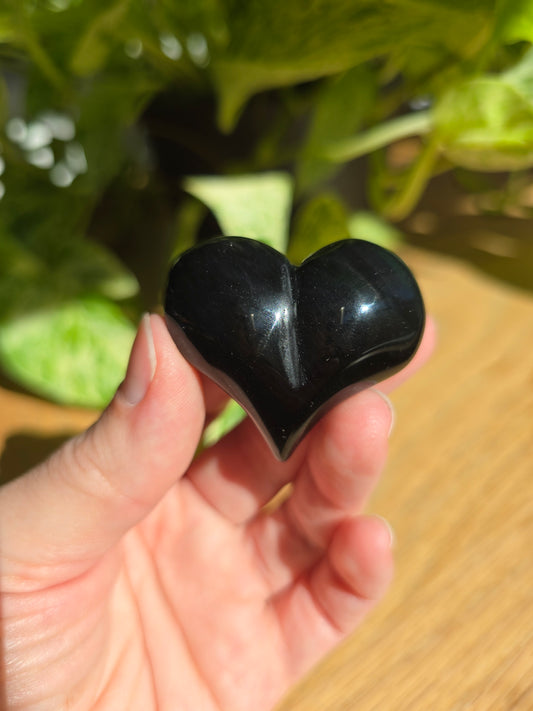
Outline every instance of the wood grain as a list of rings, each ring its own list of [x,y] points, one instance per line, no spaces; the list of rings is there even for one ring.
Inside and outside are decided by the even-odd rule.
[[[397,579],[385,601],[360,629],[318,668],[279,706],[278,711],[499,711],[533,710],[533,297],[531,292],[515,290],[487,277],[461,262],[413,249],[405,255],[420,280],[428,308],[439,326],[439,345],[433,360],[412,380],[393,395],[397,417],[386,474],[372,503],[372,511],[387,516],[396,530]],[[1,461],[4,467],[22,467],[35,444],[87,426],[96,414],[58,407],[19,393],[0,388],[0,445],[5,446]]]
[[[0,386],[0,484],[22,473],[42,460],[64,439],[88,427],[98,417],[96,412],[79,408],[67,408]]]
[[[389,518],[396,532],[397,576],[387,599],[356,633],[279,706],[279,711],[504,711],[533,709],[533,298],[530,292],[514,290],[456,261],[412,251],[405,256],[419,277],[429,311],[436,317],[440,342],[431,363],[392,396],[398,414],[386,474],[372,502],[372,510]]]

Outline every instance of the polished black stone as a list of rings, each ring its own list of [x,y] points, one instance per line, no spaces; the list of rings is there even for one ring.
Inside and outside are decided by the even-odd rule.
[[[214,380],[243,406],[263,433],[277,457],[285,460],[311,426],[334,404],[355,391],[369,386],[401,369],[414,355],[421,339],[425,318],[424,306],[417,283],[406,265],[394,254],[372,243],[360,240],[343,240],[321,249],[296,268],[283,255],[262,243],[242,237],[212,239],[184,252],[170,271],[165,306],[169,329],[180,351],[194,366]]]

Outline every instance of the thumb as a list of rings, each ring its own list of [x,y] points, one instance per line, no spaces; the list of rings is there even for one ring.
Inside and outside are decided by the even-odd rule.
[[[127,530],[144,518],[186,470],[194,454],[203,426],[205,414],[201,386],[197,375],[177,350],[161,317],[147,315],[142,319],[132,350],[126,376],[111,403],[98,420],[89,430],[68,442],[48,460],[23,476],[0,489],[0,535],[3,573],[9,573],[9,566],[79,565],[82,570],[117,543]]]

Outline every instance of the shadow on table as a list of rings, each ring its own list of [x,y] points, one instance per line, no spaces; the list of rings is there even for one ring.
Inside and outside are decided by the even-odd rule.
[[[408,243],[420,248],[461,259],[467,262],[488,275],[518,288],[533,291],[533,221],[525,219],[483,216],[438,216],[428,213],[417,213],[410,222],[411,229],[407,236]],[[417,220],[420,229],[424,229],[425,233],[415,233],[411,228],[417,226]]]
[[[0,486],[16,478],[44,460],[74,434],[70,432],[48,437],[31,433],[23,433],[10,436],[6,441],[4,448],[0,456]]]
[[[484,195],[478,196],[464,191],[452,174],[448,173],[434,179],[414,212],[400,226],[406,237],[407,244],[465,261],[489,276],[521,289],[533,291],[533,205],[527,209],[522,208],[522,214],[503,214],[495,209],[482,209]]]

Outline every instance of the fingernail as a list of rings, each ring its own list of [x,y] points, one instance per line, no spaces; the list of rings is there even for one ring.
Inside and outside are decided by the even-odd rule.
[[[156,364],[156,355],[151,324],[150,314],[145,314],[140,323],[132,349],[125,378],[120,388],[121,396],[131,405],[136,405],[144,398],[155,374]]]
[[[388,406],[390,411],[390,423],[388,433],[389,438],[394,428],[396,418],[394,406],[388,396],[380,390],[376,388],[372,388],[385,402]]]
[[[377,514],[373,514],[374,518],[378,519],[383,523],[387,530],[389,535],[389,544],[390,548],[394,548],[396,541],[396,537],[393,529],[391,525],[387,519]]]

